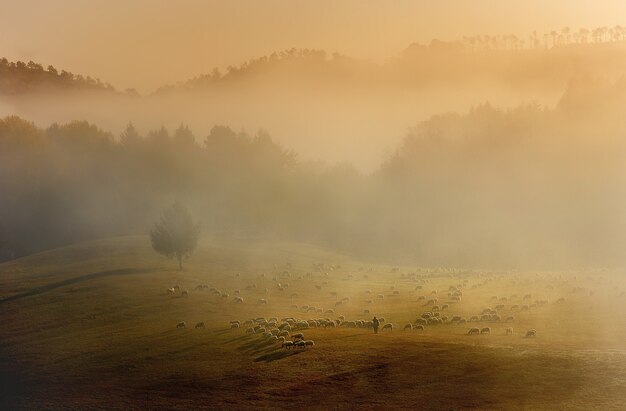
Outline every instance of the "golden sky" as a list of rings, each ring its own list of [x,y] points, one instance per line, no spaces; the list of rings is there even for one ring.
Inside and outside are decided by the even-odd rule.
[[[10,59],[32,60],[109,81],[118,88],[134,87],[145,93],[161,85],[186,79],[209,71],[216,66],[223,68],[231,64],[236,65],[248,59],[292,47],[320,49],[380,61],[398,52],[414,41],[425,43],[434,38],[448,40],[476,34],[515,34],[525,37],[534,30],[542,32],[567,26],[574,28],[626,24],[626,0],[527,0],[521,1],[499,0],[417,0],[413,1],[321,0],[310,1],[290,0],[246,1],[87,0],[0,0],[0,54]]]

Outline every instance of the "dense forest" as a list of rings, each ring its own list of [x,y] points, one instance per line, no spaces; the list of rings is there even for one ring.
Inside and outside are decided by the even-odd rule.
[[[13,115],[0,120],[0,228],[4,259],[86,239],[131,233],[146,233],[164,207],[178,200],[188,205],[208,235],[281,238],[328,245],[367,257],[388,259],[401,258],[428,264],[491,265],[514,267],[521,265],[558,265],[563,262],[608,265],[624,262],[626,191],[623,169],[626,145],[622,138],[626,130],[620,111],[626,101],[626,81],[614,83],[582,82],[572,86],[553,110],[532,103],[512,109],[499,109],[483,103],[464,114],[451,113],[434,116],[412,128],[400,146],[372,173],[362,173],[349,163],[325,164],[304,160],[260,130],[253,135],[224,126],[214,126],[206,136],[196,136],[184,124],[171,132],[164,127],[143,133],[130,124],[119,137],[81,120],[43,128]]]

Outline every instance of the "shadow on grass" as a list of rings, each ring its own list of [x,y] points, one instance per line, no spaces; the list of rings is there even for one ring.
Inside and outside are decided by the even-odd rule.
[[[223,345],[229,344],[250,340],[251,336],[252,335],[244,335],[242,336],[236,337],[227,341],[224,342]]]
[[[239,351],[247,351],[253,353],[257,353],[264,349],[275,346],[273,342],[265,340],[258,340],[254,340],[249,342],[238,347]]]
[[[262,361],[268,363],[286,358],[295,355],[299,354],[305,350],[287,350],[279,349],[267,354],[262,355],[256,358],[255,358],[254,362],[260,362]]]

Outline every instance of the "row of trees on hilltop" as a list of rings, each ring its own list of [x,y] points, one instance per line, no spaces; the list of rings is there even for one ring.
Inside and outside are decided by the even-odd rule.
[[[472,50],[513,50],[546,48],[564,46],[571,44],[581,44],[598,43],[622,41],[626,38],[626,27],[619,25],[612,27],[602,26],[591,29],[583,28],[573,29],[568,26],[564,27],[560,30],[552,30],[547,32],[541,33],[534,31],[526,38],[518,36],[514,34],[500,35],[486,35],[464,36],[461,42],[465,49]]]

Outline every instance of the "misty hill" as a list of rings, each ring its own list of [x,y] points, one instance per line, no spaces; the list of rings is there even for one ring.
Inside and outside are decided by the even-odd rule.
[[[115,92],[114,88],[111,84],[102,82],[100,79],[73,73],[64,70],[59,71],[50,64],[46,69],[41,64],[30,61],[26,63],[22,61],[10,62],[5,58],[0,58],[0,94],[12,96],[16,95],[42,92],[75,91],[92,91]]]
[[[331,90],[358,87],[380,88],[427,87],[442,85],[466,86],[472,84],[503,84],[513,87],[526,86],[556,88],[562,89],[569,80],[583,76],[597,76],[613,79],[621,75],[626,64],[626,43],[619,37],[610,42],[584,43],[561,43],[549,48],[540,47],[524,48],[500,46],[503,42],[510,45],[508,35],[506,40],[489,37],[479,42],[474,38],[449,42],[434,40],[427,45],[414,43],[398,54],[381,64],[356,59],[335,53],[330,54],[322,50],[292,49],[251,60],[238,66],[228,66],[226,73],[222,73],[216,68],[210,73],[173,85],[163,86],[155,94],[178,92],[198,92],[226,87],[257,86],[266,82],[274,86],[296,84],[307,89],[307,81],[313,84],[312,88],[327,88]]]

